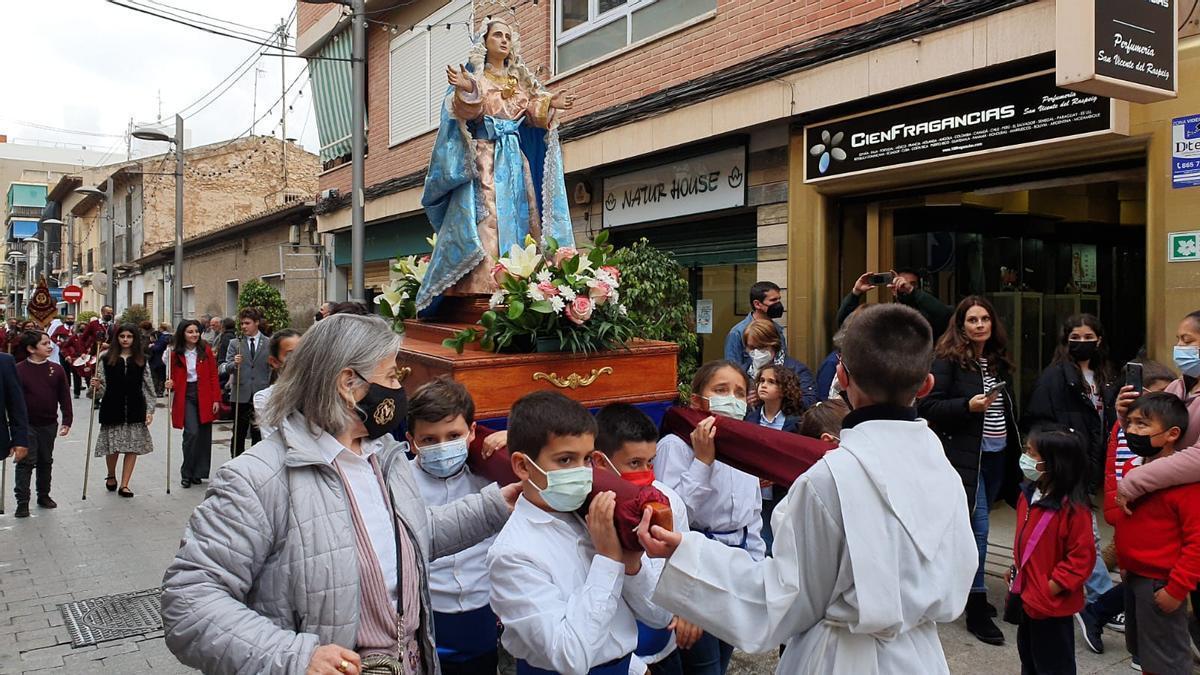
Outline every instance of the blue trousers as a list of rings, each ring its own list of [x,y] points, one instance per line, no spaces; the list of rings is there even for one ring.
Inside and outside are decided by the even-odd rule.
[[[978,552],[978,566],[970,592],[986,592],[984,573],[990,524],[990,514],[991,506],[998,497],[1004,480],[1004,452],[982,452],[981,456],[974,507],[971,517],[971,525],[976,541]]]
[[[1092,526],[1096,549],[1096,560],[1092,573],[1085,582],[1085,588],[1086,602],[1090,604],[1097,601],[1101,597],[1112,589],[1114,585],[1101,555],[1097,521],[1094,512],[1092,518]]]
[[[683,672],[689,675],[725,675],[733,653],[733,646],[721,641],[711,634],[706,632],[689,650],[679,650],[683,666]]]

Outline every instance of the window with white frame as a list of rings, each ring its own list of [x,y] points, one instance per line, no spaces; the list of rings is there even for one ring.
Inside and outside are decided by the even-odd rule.
[[[556,4],[556,70],[560,73],[579,67],[623,48],[664,32],[716,9],[716,0],[559,0]]]
[[[472,44],[470,23],[472,12],[471,0],[455,0],[419,22],[420,26],[391,40],[389,58],[389,145],[395,145],[436,128],[439,124],[441,107],[447,90],[445,69],[448,65],[465,63],[467,54]],[[425,25],[433,26],[426,31]]]

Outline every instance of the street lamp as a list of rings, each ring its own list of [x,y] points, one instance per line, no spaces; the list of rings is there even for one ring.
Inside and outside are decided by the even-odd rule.
[[[115,220],[113,216],[112,209],[114,182],[111,176],[106,180],[104,191],[93,187],[79,187],[74,190],[76,193],[99,198],[107,204],[106,215],[109,222],[109,234],[108,243],[109,263],[107,271],[107,291],[106,304],[112,305],[115,312],[116,306],[116,277],[114,268],[115,256]]]
[[[132,132],[132,136],[141,140],[160,142],[171,142],[174,146],[176,157],[175,186],[175,231],[174,270],[172,278],[172,312],[173,322],[177,327],[183,320],[183,193],[184,164],[183,141],[184,130],[183,119],[178,113],[175,117],[175,135],[173,139],[162,130],[151,128],[138,128]]]

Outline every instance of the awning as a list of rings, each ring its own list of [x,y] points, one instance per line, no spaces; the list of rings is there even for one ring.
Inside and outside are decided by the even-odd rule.
[[[313,59],[308,59],[320,144],[320,159],[321,163],[349,154],[351,150],[351,124],[352,114],[351,101],[352,79],[351,64],[352,48],[350,31],[344,30],[332,37]]]
[[[19,241],[27,237],[31,237],[36,235],[38,230],[38,220],[14,219],[10,221],[9,241]]]

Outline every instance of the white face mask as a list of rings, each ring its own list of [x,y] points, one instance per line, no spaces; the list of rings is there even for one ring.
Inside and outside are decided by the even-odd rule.
[[[745,418],[747,407],[746,401],[735,396],[731,395],[715,395],[705,398],[709,403],[709,412],[714,414],[736,419],[741,420]]]
[[[462,437],[440,443],[419,448],[418,463],[424,471],[437,478],[446,478],[457,474],[465,464],[468,453],[468,447],[466,437]]]
[[[542,489],[531,481],[530,482],[548,506],[556,511],[566,513],[575,511],[581,507],[592,489],[593,468],[589,466],[556,470],[547,472],[526,456],[528,464],[546,477],[547,487]]]
[[[757,368],[761,368],[772,361],[772,355],[770,351],[766,349],[752,349],[749,352],[753,365]]]

